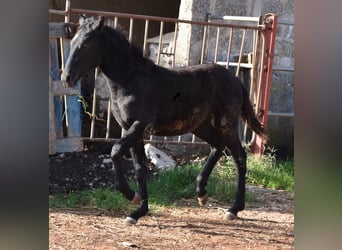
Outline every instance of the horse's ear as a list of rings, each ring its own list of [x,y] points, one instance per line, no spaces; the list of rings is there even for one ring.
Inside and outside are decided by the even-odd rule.
[[[93,25],[93,29],[96,30],[94,29],[101,30],[103,28],[105,19],[104,16],[100,16],[99,15],[98,20],[95,21]]]
[[[84,23],[86,19],[86,18],[85,14],[80,14],[79,17],[79,24],[81,27],[82,23],[83,25]]]

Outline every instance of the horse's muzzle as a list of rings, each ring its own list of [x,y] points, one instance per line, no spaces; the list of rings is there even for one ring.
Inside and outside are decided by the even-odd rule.
[[[65,74],[65,72],[63,72],[61,76],[61,80],[64,82],[70,82],[70,75],[69,74]]]
[[[61,76],[61,80],[63,83],[64,87],[69,87],[71,85],[70,82],[70,76],[69,74],[65,74],[64,71]]]

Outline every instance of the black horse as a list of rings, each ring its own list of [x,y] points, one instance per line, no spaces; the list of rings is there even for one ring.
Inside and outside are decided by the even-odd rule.
[[[238,188],[235,203],[226,213],[225,218],[232,219],[236,217],[238,212],[244,209],[245,201],[246,154],[240,142],[238,134],[238,126],[240,115],[255,132],[266,139],[266,132],[257,119],[255,115],[246,90],[238,78],[234,76],[224,67],[213,64],[191,66],[169,70],[156,65],[150,60],[143,57],[142,52],[136,47],[128,42],[123,32],[104,25],[104,17],[94,18],[86,18],[81,15],[79,28],[72,40],[69,58],[62,75],[62,80],[69,86],[73,86],[86,73],[91,69],[98,66],[105,75],[108,86],[111,93],[112,111],[115,118],[124,131],[122,138],[114,144],[111,153],[111,157],[116,173],[117,188],[128,199],[140,207],[126,218],[126,223],[133,224],[148,212],[148,195],[146,185],[146,158],[144,150],[143,137],[147,135],[172,136],[191,132],[208,143],[211,147],[211,152],[196,180],[196,190],[200,206],[204,205],[208,198],[205,188],[209,177],[217,161],[222,155],[225,148],[229,150],[236,164],[238,176]],[[129,186],[123,175],[121,158],[129,149],[131,154],[138,184],[138,191],[134,192]]]

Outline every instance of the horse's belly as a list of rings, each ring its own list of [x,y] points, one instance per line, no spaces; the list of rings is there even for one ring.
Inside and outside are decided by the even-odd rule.
[[[204,119],[205,119],[206,115],[201,112],[200,111],[195,109],[191,114],[180,117],[166,121],[157,122],[151,126],[149,133],[154,135],[161,136],[170,136],[179,135],[194,131],[195,130],[200,126]]]
[[[172,124],[166,124],[154,126],[152,128],[151,134],[159,136],[172,136],[184,134],[196,129],[196,126],[194,126],[190,124],[186,124],[182,121],[177,121]]]

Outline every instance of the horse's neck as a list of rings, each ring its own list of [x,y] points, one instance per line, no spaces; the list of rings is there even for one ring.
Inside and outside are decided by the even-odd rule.
[[[140,61],[139,56],[134,53],[133,49],[126,41],[122,41],[122,43],[120,43],[112,37],[108,34],[104,40],[102,48],[103,50],[103,56],[102,63],[100,67],[104,74],[113,82],[122,85],[126,83],[127,77],[131,77],[133,72],[138,68],[142,66]],[[119,48],[117,44],[121,44]]]
[[[116,82],[110,78],[106,75],[105,76],[105,80],[112,97],[114,97],[114,100],[117,99],[118,95],[120,95],[120,94],[125,87],[123,85]]]

